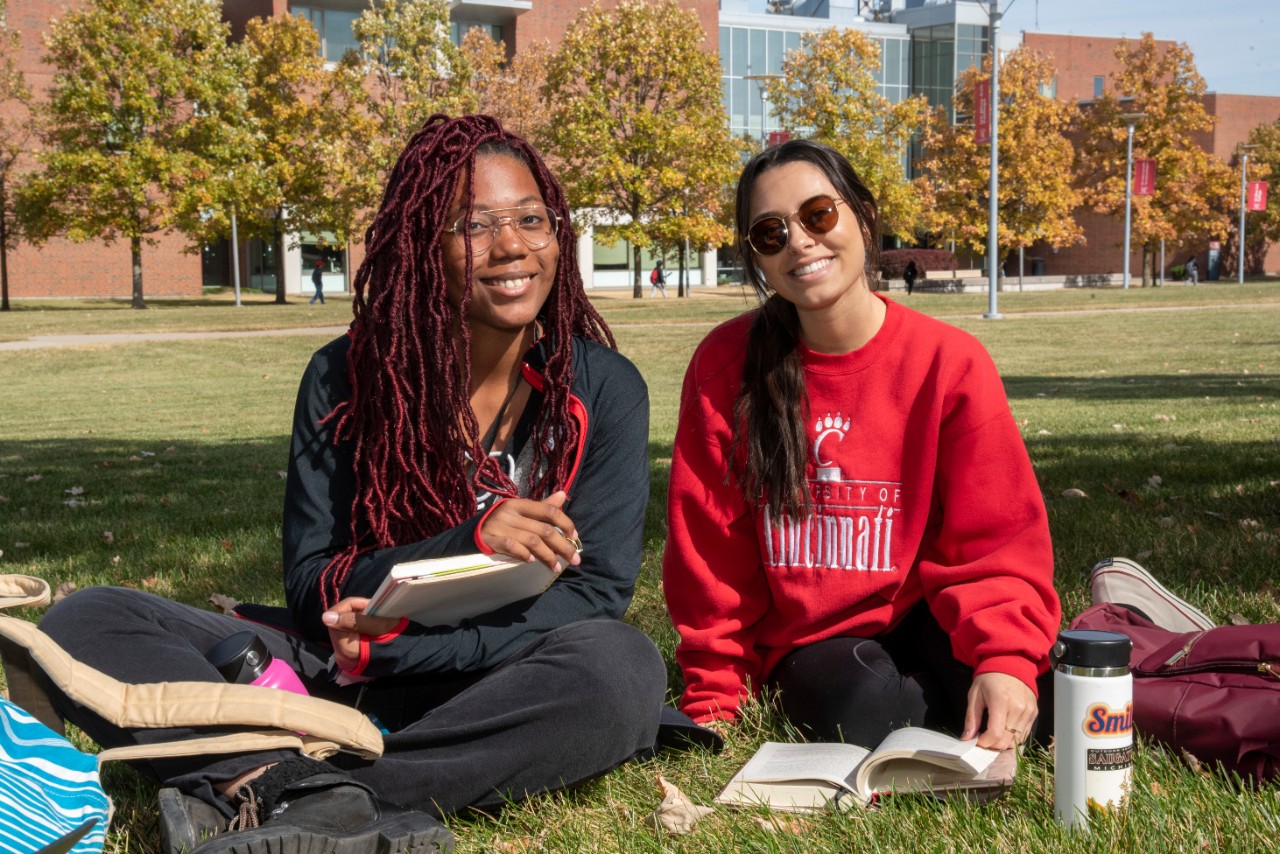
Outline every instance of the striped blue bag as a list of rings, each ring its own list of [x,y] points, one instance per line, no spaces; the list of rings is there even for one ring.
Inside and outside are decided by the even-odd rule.
[[[89,854],[103,850],[112,805],[100,785],[97,758],[81,751],[16,705],[0,697],[0,854],[31,854],[35,852]]]

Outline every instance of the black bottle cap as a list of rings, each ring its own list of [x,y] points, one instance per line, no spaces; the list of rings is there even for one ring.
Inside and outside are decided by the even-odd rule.
[[[261,675],[273,659],[262,640],[252,631],[243,631],[230,636],[219,642],[206,653],[206,658],[229,683],[248,684]]]
[[[1050,655],[1053,665],[1063,664],[1074,667],[1103,668],[1125,667],[1129,665],[1132,642],[1126,635],[1107,631],[1077,629],[1061,631]]]

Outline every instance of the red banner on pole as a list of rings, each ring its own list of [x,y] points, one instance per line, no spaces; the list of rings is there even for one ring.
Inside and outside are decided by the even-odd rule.
[[[974,96],[974,122],[975,142],[979,144],[989,143],[991,138],[990,111],[991,107],[990,100],[991,84],[989,79],[975,81]]]
[[[790,138],[790,133],[787,131],[773,131],[768,133],[767,138],[767,143],[770,147],[787,142]]]
[[[1149,196],[1154,194],[1156,170],[1156,161],[1152,159],[1140,159],[1134,161],[1134,171],[1132,193],[1136,196]]]
[[[1263,211],[1267,209],[1268,187],[1268,183],[1264,181],[1252,181],[1248,183],[1247,194],[1247,210],[1252,211]]]

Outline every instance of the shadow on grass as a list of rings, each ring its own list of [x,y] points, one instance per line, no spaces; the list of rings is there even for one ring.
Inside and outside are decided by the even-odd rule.
[[[1280,375],[1255,373],[1244,375],[1232,373],[1216,374],[1198,374],[1058,376],[1003,376],[1007,396],[1012,400],[1045,397],[1053,399],[1102,400],[1150,400],[1198,397],[1280,398]]]

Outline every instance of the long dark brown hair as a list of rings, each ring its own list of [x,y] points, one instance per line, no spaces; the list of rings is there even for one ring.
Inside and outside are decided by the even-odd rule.
[[[757,154],[745,166],[737,184],[735,221],[739,252],[746,277],[762,303],[750,328],[740,391],[735,406],[734,460],[738,459],[737,449],[745,445],[745,458],[740,478],[746,497],[756,503],[764,503],[774,518],[784,515],[807,516],[812,509],[804,480],[808,451],[806,431],[808,400],[798,348],[799,322],[796,306],[772,292],[745,237],[751,224],[750,200],[755,181],[768,170],[791,162],[807,162],[821,171],[856,217],[863,239],[868,287],[876,288],[880,241],[878,210],[872,194],[843,155],[822,143],[806,140],[791,140]]]
[[[335,441],[353,443],[355,487],[351,518],[351,544],[332,558],[321,577],[321,595],[326,607],[333,605],[358,553],[418,541],[460,524],[475,513],[478,488],[513,497],[519,493],[515,484],[486,452],[470,402],[470,331],[466,319],[471,296],[472,255],[467,251],[466,289],[456,308],[448,297],[441,241],[460,181],[466,181],[465,214],[474,204],[473,176],[478,155],[513,156],[528,166],[548,207],[559,217],[558,260],[553,285],[539,315],[546,366],[541,415],[534,430],[530,496],[545,497],[566,484],[577,444],[577,429],[567,412],[573,375],[571,347],[574,336],[616,347],[612,334],[586,297],[577,261],[577,240],[563,193],[535,149],[491,117],[433,115],[410,140],[393,169],[378,212],[366,235],[367,254],[354,280],[354,317],[346,366],[352,394],[326,418],[334,424]]]

